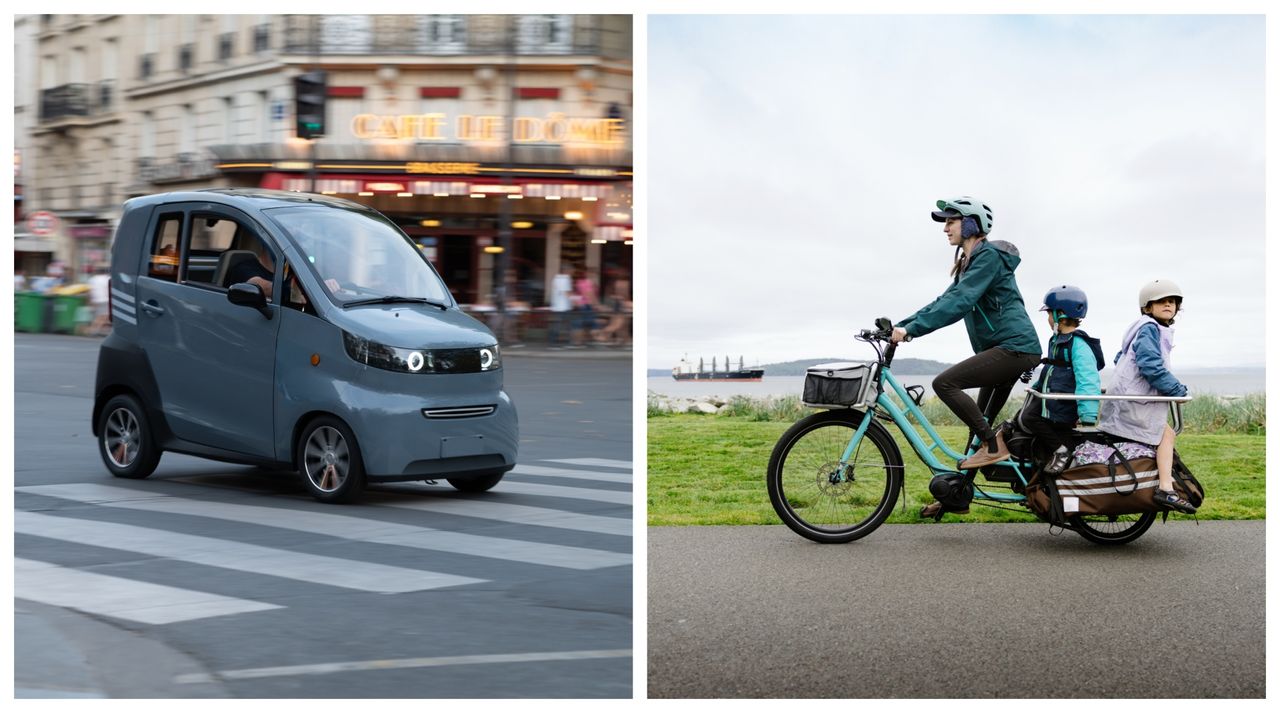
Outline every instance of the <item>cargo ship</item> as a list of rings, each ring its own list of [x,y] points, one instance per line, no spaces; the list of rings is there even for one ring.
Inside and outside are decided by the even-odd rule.
[[[740,355],[737,370],[733,369],[729,357],[724,358],[724,369],[720,369],[716,358],[712,357],[710,370],[706,369],[705,361],[700,357],[696,367],[686,358],[682,359],[672,370],[672,375],[675,380],[720,381],[761,381],[765,370],[759,367],[745,368],[743,359]]]

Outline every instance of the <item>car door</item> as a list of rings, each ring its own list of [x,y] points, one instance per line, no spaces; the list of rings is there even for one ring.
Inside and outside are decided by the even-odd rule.
[[[276,300],[268,301],[267,316],[255,309],[229,303],[226,288],[209,282],[206,273],[191,261],[193,234],[198,237],[210,224],[228,220],[237,234],[263,241],[279,263],[279,252],[256,223],[241,211],[214,203],[184,203],[157,209],[151,232],[151,248],[145,251],[137,285],[139,338],[153,369],[168,424],[176,436],[191,442],[256,457],[275,458],[273,425],[275,344],[279,323]],[[175,239],[177,243],[176,265],[167,253]]]

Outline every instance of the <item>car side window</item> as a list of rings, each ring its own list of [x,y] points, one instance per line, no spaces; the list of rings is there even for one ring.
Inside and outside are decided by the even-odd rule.
[[[152,237],[150,255],[147,272],[148,276],[173,282],[177,281],[179,258],[179,246],[183,214],[161,214],[155,232]]]
[[[220,286],[217,279],[220,265],[225,254],[234,247],[234,239],[245,230],[234,220],[223,216],[196,212],[191,214],[189,231],[190,237],[188,248],[184,256],[184,282]]]
[[[306,313],[315,314],[315,311],[291,264],[286,262],[283,275],[283,282],[285,293],[283,302],[284,306]]]

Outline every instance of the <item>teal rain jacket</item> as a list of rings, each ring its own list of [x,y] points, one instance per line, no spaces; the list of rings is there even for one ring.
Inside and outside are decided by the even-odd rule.
[[[980,241],[975,247],[965,267],[944,292],[930,304],[896,324],[913,337],[919,337],[963,319],[975,354],[997,346],[1015,352],[1041,354],[1041,347],[1015,280],[1014,271],[1021,261],[1016,247],[1005,241]]]

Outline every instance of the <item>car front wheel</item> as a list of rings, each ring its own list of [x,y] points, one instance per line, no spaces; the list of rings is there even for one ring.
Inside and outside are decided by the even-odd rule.
[[[297,462],[305,485],[310,493],[318,500],[332,503],[356,501],[365,488],[366,480],[362,459],[354,435],[344,423],[332,417],[322,417],[311,421],[303,432],[298,444]]]

